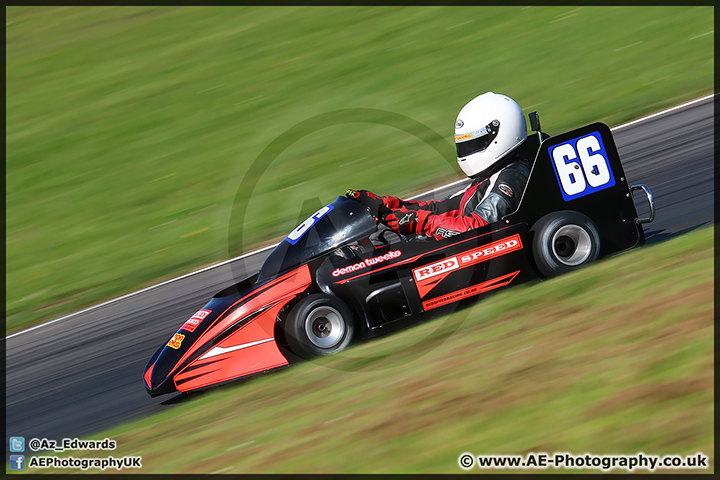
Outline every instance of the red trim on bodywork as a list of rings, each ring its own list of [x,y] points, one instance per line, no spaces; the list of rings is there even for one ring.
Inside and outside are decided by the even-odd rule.
[[[199,388],[287,365],[288,361],[282,354],[274,340],[239,350],[223,353],[204,359],[200,357],[192,362],[176,375],[173,380],[178,391],[185,392]],[[273,331],[277,315],[280,310],[294,295],[289,295],[287,301],[277,302],[273,307],[269,308],[215,346],[225,348],[257,341],[273,337]]]
[[[217,318],[212,326],[205,331],[201,335],[175,364],[170,371],[172,372],[185,362],[190,356],[206,345],[207,342],[214,338],[239,320],[268,305],[274,306],[268,309],[277,312],[274,304],[279,304],[278,309],[299,293],[303,292],[312,282],[308,265],[303,265],[273,280],[254,291],[250,292],[232,304]],[[267,337],[274,337],[273,323],[262,323]],[[260,314],[257,318],[262,318],[265,314]],[[242,355],[244,351],[239,351],[237,355]],[[274,342],[267,342],[276,347]],[[253,318],[250,323],[258,320]],[[238,307],[242,302],[247,302]]]
[[[425,311],[458,301],[467,297],[476,295],[498,288],[508,285],[520,272],[519,270],[494,279],[463,289],[423,302],[423,308]]]
[[[419,295],[421,299],[441,281],[451,272],[445,273],[432,278],[425,282],[415,282]]]
[[[144,379],[148,388],[152,389],[151,378],[152,371],[154,366],[155,366],[155,362],[153,362],[153,363],[146,371],[144,377]]]
[[[418,293],[421,299],[433,289],[436,285],[450,274],[461,270],[466,267],[471,266],[524,248],[519,234],[515,234],[499,240],[455,254],[442,260],[420,266],[412,270]]]

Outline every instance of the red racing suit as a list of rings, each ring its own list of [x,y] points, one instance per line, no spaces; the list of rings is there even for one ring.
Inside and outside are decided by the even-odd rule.
[[[403,224],[403,218],[412,218],[411,232],[403,232],[427,235],[437,239],[446,238],[493,223],[517,209],[529,175],[529,161],[516,154],[506,166],[489,177],[485,176],[476,177],[470,185],[463,191],[437,201],[407,201],[391,196],[380,197],[384,206],[394,211],[389,215],[394,216],[395,224],[387,224],[397,231],[397,223]]]

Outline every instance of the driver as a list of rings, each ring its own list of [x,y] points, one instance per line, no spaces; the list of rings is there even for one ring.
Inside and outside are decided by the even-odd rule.
[[[455,125],[455,139],[458,163],[465,174],[474,181],[464,190],[438,201],[409,201],[390,196],[379,196],[367,190],[348,190],[346,196],[365,205],[375,217],[393,230],[403,235],[413,234],[424,235],[438,239],[447,238],[497,221],[517,208],[529,174],[529,161],[517,150],[527,137],[527,129],[524,115],[519,105],[509,97],[491,92],[487,92],[471,100],[460,110]]]

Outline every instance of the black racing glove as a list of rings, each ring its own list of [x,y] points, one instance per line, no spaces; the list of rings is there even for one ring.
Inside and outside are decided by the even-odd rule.
[[[389,211],[384,205],[381,197],[378,196],[370,191],[364,190],[357,190],[349,189],[346,193],[346,197],[357,201],[367,207],[371,214],[376,217],[380,217],[382,213]]]

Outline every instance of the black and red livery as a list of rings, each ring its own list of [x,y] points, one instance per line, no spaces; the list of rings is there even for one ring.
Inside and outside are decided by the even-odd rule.
[[[596,123],[554,137],[529,136],[523,147],[535,152],[527,184],[515,211],[492,224],[437,240],[402,237],[376,223],[374,216],[360,203],[341,196],[308,218],[275,248],[258,273],[218,293],[171,336],[150,359],[144,373],[144,385],[151,396],[177,391],[188,392],[286,366],[295,358],[334,353],[346,347],[353,338],[369,338],[385,328],[463,301],[474,301],[491,292],[526,281],[568,272],[602,257],[644,243],[643,223],[654,219],[651,191],[643,185],[629,186],[609,127]],[[650,203],[651,217],[639,220],[631,191],[644,189]]]

